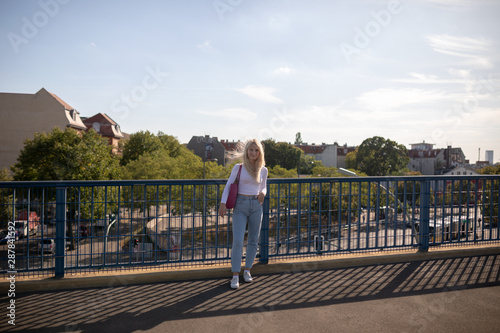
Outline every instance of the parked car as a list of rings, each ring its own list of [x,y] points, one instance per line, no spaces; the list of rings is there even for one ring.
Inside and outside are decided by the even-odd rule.
[[[44,239],[40,241],[38,247],[39,252],[40,252],[48,254],[54,254],[55,252],[55,243],[54,239]]]

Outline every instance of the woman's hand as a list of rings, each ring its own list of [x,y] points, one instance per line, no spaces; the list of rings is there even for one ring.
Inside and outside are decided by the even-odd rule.
[[[225,203],[221,203],[219,207],[219,214],[221,218],[222,216],[222,219],[225,215],[227,210],[226,205]]]
[[[257,198],[261,205],[263,205],[264,200],[265,196],[262,192],[258,194]]]

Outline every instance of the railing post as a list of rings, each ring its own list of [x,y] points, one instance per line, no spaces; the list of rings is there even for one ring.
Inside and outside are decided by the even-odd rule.
[[[419,235],[420,240],[419,245],[419,252],[427,252],[429,248],[429,233],[430,211],[430,181],[422,181],[420,191],[420,212]]]
[[[263,216],[260,237],[260,255],[259,264],[267,264],[269,259],[269,198],[267,195],[264,200],[263,207]],[[269,192],[269,186],[268,188],[268,194]]]
[[[64,277],[65,261],[65,243],[66,221],[66,197],[67,193],[65,187],[57,187],[56,190],[56,228],[55,251],[55,277],[60,278]]]

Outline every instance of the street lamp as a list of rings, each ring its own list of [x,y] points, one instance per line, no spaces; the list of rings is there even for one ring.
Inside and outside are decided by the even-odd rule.
[[[338,168],[339,172],[345,175],[349,176],[358,177],[358,175],[356,173],[346,169],[342,168]]]
[[[110,218],[113,218],[113,221],[110,223],[109,224],[107,228],[106,235],[104,243],[104,257],[103,264],[105,264],[106,260],[106,250],[108,237],[110,229],[113,225],[118,219],[117,215],[113,214],[110,214]]]

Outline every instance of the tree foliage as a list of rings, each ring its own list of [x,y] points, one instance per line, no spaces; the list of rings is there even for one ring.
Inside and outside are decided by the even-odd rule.
[[[322,162],[315,159],[314,157],[306,155],[301,151],[301,156],[300,158],[297,172],[303,175],[311,175],[313,172],[314,168],[319,167],[324,167],[323,163]]]
[[[9,204],[12,202],[12,191],[7,188],[0,188],[0,230],[3,230],[7,228],[6,222],[12,220],[12,211]],[[4,168],[0,170],[0,181],[11,181],[12,177],[8,169]]]
[[[173,137],[160,132],[156,136],[150,133],[139,132],[131,136],[131,140],[124,145],[124,151],[128,151],[130,156],[134,156],[123,167],[123,174],[125,179],[191,179],[214,178],[228,178],[233,166],[223,167],[214,162],[203,162],[201,158],[181,144]],[[214,193],[215,188],[199,186],[187,186],[180,192],[181,188],[177,186],[170,187],[160,190],[155,186],[143,186],[127,187],[123,189],[124,202],[134,203],[133,208],[149,212],[151,207],[156,205],[158,201],[162,202],[173,201],[168,210],[178,213],[182,212],[199,211],[204,209],[204,201],[206,208],[214,208],[217,204],[213,200],[205,201],[203,196],[216,197]],[[188,197],[194,196],[196,200],[180,201],[181,196]]]
[[[21,151],[17,162],[12,168],[14,175],[14,180],[18,181],[51,180],[96,180],[119,179],[120,175],[119,163],[117,157],[112,154],[112,147],[108,146],[107,141],[99,136],[95,131],[91,130],[82,134],[72,129],[61,130],[56,127],[51,133],[36,133],[34,139],[25,141],[25,146]]]
[[[296,132],[295,142],[293,143],[298,144],[302,144],[303,142],[301,135],[301,134],[299,131],[297,134]]]
[[[345,175],[344,175],[338,171],[338,168],[331,167],[327,167],[321,164],[313,168],[312,173],[312,177],[345,177]]]
[[[148,131],[140,131],[131,135],[129,140],[124,143],[122,149],[122,157],[120,163],[122,166],[126,165],[132,161],[138,160],[140,156],[147,154],[154,155],[160,153],[164,148],[162,140],[158,137],[152,133]]]
[[[486,227],[487,226],[498,226],[499,211],[499,207],[498,203],[499,201],[500,181],[496,180],[486,180],[484,185],[484,189],[483,194],[481,197],[483,204],[479,207],[481,207],[481,211],[484,217]],[[479,170],[479,173],[484,174],[500,174],[500,164],[495,166],[487,166]]]
[[[278,165],[284,168],[289,170],[293,170],[297,169],[302,153],[300,149],[290,144],[283,142],[277,142],[271,138],[266,140],[262,141],[265,149],[265,154],[266,166],[273,167]]]
[[[276,165],[276,166],[268,168],[268,178],[293,178],[297,177],[297,174],[295,170],[288,170],[278,165]]]
[[[362,144],[356,149],[355,153],[350,155],[347,159],[348,163],[347,166],[365,173],[370,176],[380,176],[396,174],[407,170],[407,166],[409,161],[408,152],[405,146],[397,143],[391,140],[376,136],[371,138],[364,140]]]
[[[478,173],[483,174],[500,174],[500,163],[499,165],[493,166],[487,166],[479,170],[478,169]]]
[[[6,168],[2,168],[4,169],[0,169],[0,181],[11,181],[12,179],[12,177],[9,170]]]
[[[100,180],[121,179],[119,159],[112,152],[112,148],[105,139],[92,130],[82,133],[68,128],[63,131],[57,127],[51,133],[36,133],[34,139],[25,141],[24,147],[21,151],[16,164],[11,168],[14,174],[15,181],[67,180]],[[67,235],[71,237],[73,230],[73,221],[90,218],[101,219],[107,214],[106,209],[111,210],[115,209],[112,203],[104,204],[105,198],[116,203],[117,197],[105,193],[105,189],[98,187],[82,187],[68,192],[67,197],[68,202],[78,202],[77,205],[68,205],[68,216]],[[55,201],[55,193],[44,197],[45,202]],[[31,200],[36,199],[35,194],[31,194]],[[70,248],[74,247],[73,241]]]
[[[216,178],[227,175],[223,167],[214,162],[203,163],[202,159],[184,146],[174,137],[160,132],[156,135],[146,132],[138,132],[131,135],[130,140],[123,145],[126,162],[122,161],[124,179],[189,179]]]

